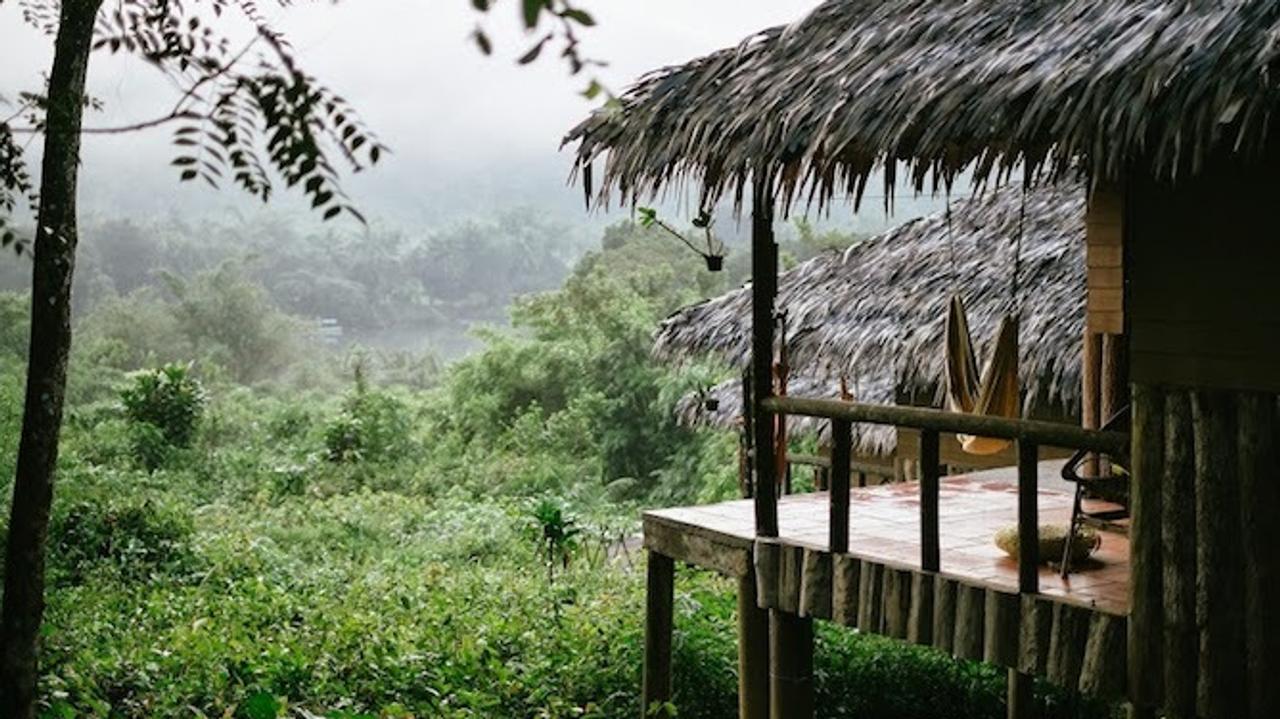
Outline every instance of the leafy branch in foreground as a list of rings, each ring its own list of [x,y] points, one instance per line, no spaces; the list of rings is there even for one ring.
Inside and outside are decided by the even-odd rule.
[[[576,76],[589,67],[602,67],[606,64],[599,60],[586,57],[582,54],[578,29],[595,27],[595,17],[570,0],[520,0],[520,18],[525,31],[536,36],[535,40],[517,60],[519,64],[526,65],[536,61],[548,46],[560,43],[560,56],[567,64],[571,74]],[[493,51],[493,42],[483,27],[478,26],[473,33],[473,38],[482,53],[489,56]],[[594,99],[608,90],[597,80],[593,78],[582,94],[588,99]],[[487,13],[497,4],[498,0],[470,0],[474,9],[482,13]],[[540,30],[545,17],[551,26],[549,30]]]

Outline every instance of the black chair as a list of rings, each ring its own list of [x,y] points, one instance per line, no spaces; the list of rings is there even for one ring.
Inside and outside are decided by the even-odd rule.
[[[1065,580],[1070,572],[1071,551],[1078,528],[1085,525],[1127,533],[1127,526],[1118,523],[1129,518],[1129,498],[1130,478],[1127,469],[1129,462],[1128,456],[1099,457],[1093,453],[1082,450],[1076,452],[1063,467],[1062,478],[1075,485],[1073,508],[1064,546],[1061,567],[1061,575]],[[1126,406],[1107,420],[1102,429],[1107,431],[1128,432],[1130,428],[1130,409]],[[1100,467],[1105,469],[1097,477],[1081,476],[1079,472],[1082,464],[1095,459]],[[1082,504],[1086,496],[1103,500],[1114,507],[1093,511],[1086,511]]]

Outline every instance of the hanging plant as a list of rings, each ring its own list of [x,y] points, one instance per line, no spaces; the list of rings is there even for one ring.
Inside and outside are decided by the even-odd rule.
[[[692,222],[693,226],[703,232],[705,249],[659,218],[655,209],[641,206],[637,211],[640,226],[647,228],[657,227],[674,237],[695,253],[703,257],[710,272],[722,272],[725,253],[725,245],[714,236],[712,228],[714,221],[709,212],[703,209]]]

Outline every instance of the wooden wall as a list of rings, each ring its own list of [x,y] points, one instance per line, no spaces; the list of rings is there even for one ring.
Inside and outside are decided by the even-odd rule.
[[[1212,166],[1196,177],[1181,179],[1177,186],[1140,179],[1131,180],[1125,191],[1125,269],[1128,285],[1123,305],[1130,331],[1131,370],[1133,381],[1210,388],[1280,392],[1280,215],[1275,211],[1280,192],[1280,173],[1273,162],[1268,169],[1243,168],[1223,162]]]
[[[1131,610],[1128,643],[1130,690],[1134,702],[1170,719],[1272,719],[1280,716],[1280,398],[1273,394],[1134,384],[1133,479],[1131,546]]]

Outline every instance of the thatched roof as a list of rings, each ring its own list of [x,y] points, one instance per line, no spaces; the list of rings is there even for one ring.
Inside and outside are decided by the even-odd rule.
[[[869,172],[883,166],[887,191],[892,192],[897,161],[904,161],[918,190],[929,176],[948,178],[969,165],[979,182],[1020,165],[1057,176],[1080,173],[1095,179],[1118,179],[1128,163],[1143,162],[1154,175],[1167,179],[1195,169],[1217,150],[1259,157],[1270,134],[1270,120],[1280,96],[1272,65],[1280,56],[1280,0],[828,0],[801,21],[761,32],[730,49],[648,74],[621,97],[620,105],[599,111],[569,133],[591,197],[591,163],[606,156],[601,197],[616,189],[625,203],[656,194],[674,181],[701,185],[705,204],[732,190],[739,198],[754,169],[764,167],[786,203],[805,190],[822,202],[843,191],[860,197]]]
[[[1015,307],[1011,283],[1020,216],[1023,222],[1017,300],[1021,307],[1020,362],[1025,412],[1029,415],[1058,415],[1077,411],[1081,392],[1081,356],[1085,317],[1085,188],[1074,185],[1023,191],[1012,188],[952,203],[950,232],[945,212],[918,219],[843,251],[825,253],[779,275],[778,309],[787,313],[788,347],[794,373],[828,387],[823,396],[835,396],[835,384],[843,374],[860,401],[890,404],[902,396],[941,402],[947,305],[952,292],[961,291],[969,313],[970,327],[983,359],[989,351],[1000,317]],[[713,355],[743,369],[750,363],[751,289],[749,285],[677,312],[659,326],[653,352],[660,359],[676,362]]]

